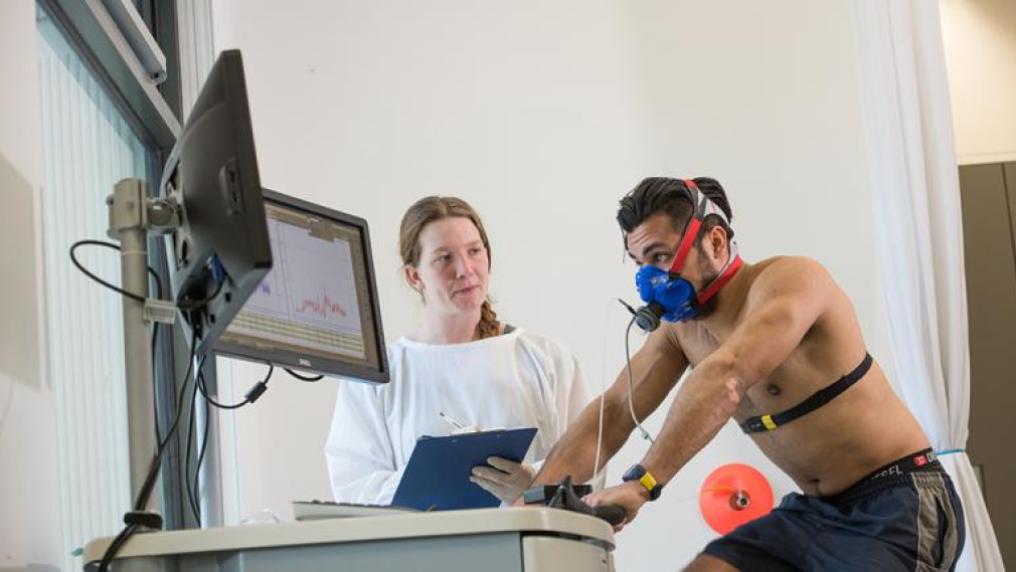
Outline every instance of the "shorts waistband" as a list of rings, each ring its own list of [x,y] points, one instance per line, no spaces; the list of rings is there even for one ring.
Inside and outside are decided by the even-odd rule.
[[[910,454],[888,464],[874,471],[859,481],[858,484],[871,483],[876,482],[887,477],[898,475],[901,476],[916,472],[940,469],[941,466],[934,451],[929,448]]]
[[[827,501],[835,504],[851,502],[856,499],[886,487],[909,482],[907,475],[926,472],[944,472],[944,471],[933,450],[929,448],[905,456],[889,463],[870,473],[842,492],[823,498]]]

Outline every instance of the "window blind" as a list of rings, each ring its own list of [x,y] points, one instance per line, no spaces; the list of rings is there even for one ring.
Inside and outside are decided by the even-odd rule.
[[[120,296],[88,280],[73,267],[67,254],[71,243],[84,238],[106,240],[108,218],[105,200],[115,182],[125,177],[144,177],[147,153],[99,82],[44,12],[37,11],[37,48],[40,83],[44,162],[43,219],[49,370],[57,409],[60,497],[62,536],[67,549],[65,569],[81,569],[71,552],[96,537],[116,534],[122,524],[122,513],[131,505],[129,478],[121,303]],[[105,248],[84,247],[77,251],[84,266],[115,284],[119,283],[119,253]]]

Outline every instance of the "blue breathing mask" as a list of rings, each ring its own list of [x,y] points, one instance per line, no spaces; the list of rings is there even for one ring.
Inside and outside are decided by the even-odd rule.
[[[698,312],[695,289],[690,282],[682,278],[672,276],[668,271],[649,265],[644,265],[636,274],[636,286],[642,300],[648,305],[655,303],[662,307],[663,311],[660,317],[666,321],[677,322],[694,318]]]

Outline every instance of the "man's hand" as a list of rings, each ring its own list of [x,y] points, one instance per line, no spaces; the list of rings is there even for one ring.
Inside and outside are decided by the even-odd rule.
[[[620,506],[626,510],[626,519],[620,524],[614,526],[614,531],[618,532],[634,519],[640,509],[649,499],[648,491],[639,482],[627,482],[620,485],[609,487],[584,497],[583,501],[591,506],[608,505],[612,504]]]
[[[536,471],[528,465],[493,456],[487,459],[488,466],[483,465],[474,467],[472,471],[471,481],[500,499],[505,505],[510,505],[522,495],[532,482]]]

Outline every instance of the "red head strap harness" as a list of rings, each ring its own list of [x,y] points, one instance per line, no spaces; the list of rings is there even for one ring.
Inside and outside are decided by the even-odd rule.
[[[689,253],[696,240],[706,218],[710,215],[717,215],[730,227],[730,221],[724,212],[699,189],[693,180],[684,180],[694,209],[693,214],[687,223],[683,232],[681,241],[669,272],[674,276],[679,276]],[[744,263],[739,255],[736,242],[730,241],[730,255],[726,264],[718,276],[697,294],[696,301],[699,305],[704,304],[718,293],[721,288],[729,282]]]

